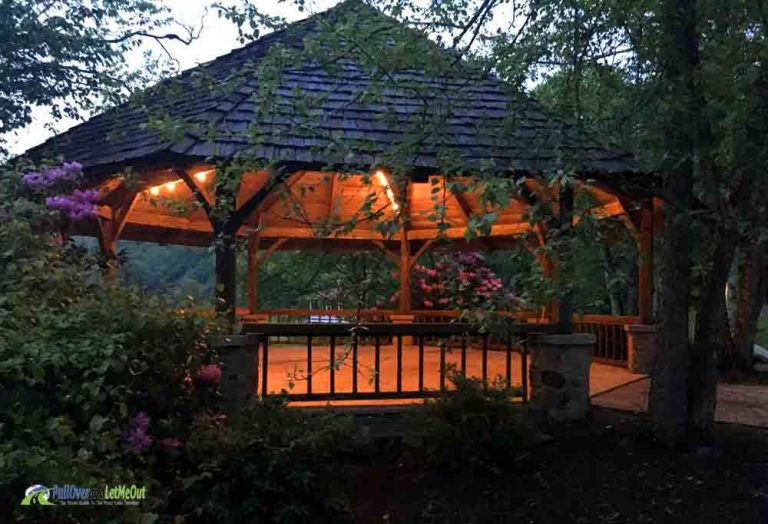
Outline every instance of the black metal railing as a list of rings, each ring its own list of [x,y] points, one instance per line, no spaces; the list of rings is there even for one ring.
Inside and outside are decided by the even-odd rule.
[[[491,337],[466,324],[451,323],[385,324],[251,324],[245,326],[246,332],[258,335],[259,376],[255,380],[259,394],[285,393],[293,401],[402,399],[434,396],[450,387],[446,379],[449,366],[468,376],[475,376],[487,385],[497,376],[507,388],[519,387],[524,401],[528,396],[528,343],[531,334],[552,332],[552,324],[525,324],[509,323],[503,327],[504,346],[490,345]],[[281,367],[294,365],[294,376],[280,377]],[[363,367],[368,367],[371,373],[370,380],[362,384],[359,379]],[[470,358],[479,371],[470,369]],[[289,345],[277,341],[292,340]],[[513,364],[513,360],[519,361],[519,368]],[[386,355],[388,366],[382,365]],[[297,346],[296,340],[305,341]],[[436,356],[437,366],[432,366]]]

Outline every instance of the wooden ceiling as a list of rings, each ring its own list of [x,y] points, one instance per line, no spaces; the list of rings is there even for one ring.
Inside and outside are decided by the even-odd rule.
[[[258,234],[262,248],[282,239],[280,249],[358,250],[372,248],[374,244],[400,244],[401,229],[392,227],[389,235],[382,228],[382,223],[398,224],[405,212],[408,241],[416,245],[438,238],[450,241],[459,249],[501,249],[513,247],[521,237],[532,232],[532,226],[523,218],[529,203],[521,197],[513,198],[501,209],[484,209],[478,192],[452,192],[444,177],[436,176],[398,186],[388,177],[343,174],[311,171],[301,171],[293,174],[275,188],[237,232],[242,238]],[[183,181],[169,173],[156,173],[137,184],[133,192],[136,196],[131,204],[120,239],[200,246],[209,246],[212,240],[212,228],[207,216],[190,189]],[[609,190],[579,183],[576,192],[589,192],[594,206],[591,212],[599,218],[618,217],[632,227],[623,201]],[[237,199],[238,206],[270,182],[268,172],[254,172],[243,175]],[[464,238],[470,222],[491,211],[497,216],[489,235],[469,242]],[[214,202],[214,171],[209,167],[201,167],[193,171],[193,180],[208,202]],[[113,180],[101,186],[103,197],[99,215],[108,217],[120,184]],[[533,179],[526,179],[525,184],[533,198],[554,204],[546,187]],[[99,229],[93,222],[78,225],[76,233],[95,236]],[[465,179],[457,181],[465,187],[472,181]]]

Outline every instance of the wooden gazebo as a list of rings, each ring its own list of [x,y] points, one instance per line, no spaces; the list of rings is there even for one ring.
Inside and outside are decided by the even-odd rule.
[[[248,311],[241,312],[246,321],[265,320],[259,309],[255,274],[260,264],[275,250],[345,250],[378,249],[398,265],[401,290],[398,315],[411,315],[409,274],[417,259],[438,241],[456,249],[489,250],[523,246],[533,249],[546,241],[546,227],[530,225],[525,211],[535,204],[549,205],[558,221],[572,222],[574,194],[590,194],[592,216],[621,221],[637,240],[640,252],[639,317],[630,322],[652,322],[652,261],[654,202],[648,175],[640,172],[631,156],[592,139],[575,126],[551,118],[537,102],[514,91],[492,75],[468,67],[442,75],[412,66],[387,71],[373,70],[347,45],[326,49],[327,64],[315,55],[281,70],[269,92],[271,107],[264,111],[260,67],[278,50],[306,51],[308,40],[326,38],[338,21],[387,45],[395,38],[408,38],[454,63],[451,54],[358,0],[347,0],[335,8],[271,34],[149,90],[141,99],[110,110],[57,136],[29,153],[35,157],[62,158],[83,163],[89,184],[102,192],[97,220],[76,224],[74,233],[96,236],[105,255],[115,258],[119,239],[199,246],[216,245],[217,297],[221,308],[234,312],[236,243],[239,237],[249,244]],[[466,241],[466,231],[489,211],[474,184],[489,177],[513,181],[518,189],[497,213],[488,233]],[[225,174],[243,156],[264,162],[244,171],[235,189]],[[545,174],[560,170],[574,172],[577,182],[566,187],[546,183]],[[572,314],[567,303],[552,309],[549,321],[569,324]],[[460,173],[444,171],[446,157],[467,168]],[[440,132],[423,132],[427,116],[432,126],[436,115],[440,117]],[[176,133],[164,133],[157,121],[173,122]],[[549,272],[555,262],[540,257]]]

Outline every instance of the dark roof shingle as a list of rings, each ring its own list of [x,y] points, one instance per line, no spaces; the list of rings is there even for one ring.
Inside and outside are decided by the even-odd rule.
[[[165,153],[195,157],[230,157],[243,151],[265,160],[362,165],[398,162],[417,167],[439,168],[444,158],[458,158],[469,166],[492,163],[502,170],[539,172],[567,166],[581,172],[597,174],[623,173],[639,171],[630,154],[602,145],[574,127],[549,117],[536,101],[514,92],[492,75],[474,72],[437,76],[420,69],[398,69],[382,74],[348,55],[335,59],[330,67],[309,59],[282,70],[272,91],[258,74],[266,56],[276,48],[298,50],[319,31],[318,25],[353,10],[357,21],[375,19],[396,28],[399,24],[357,0],[349,0],[331,10],[292,25],[147,90],[141,97],[94,117],[30,151],[33,156],[56,155],[81,162],[87,169],[127,164]],[[179,135],[159,133],[161,122]],[[265,96],[271,100],[267,112],[259,110]]]

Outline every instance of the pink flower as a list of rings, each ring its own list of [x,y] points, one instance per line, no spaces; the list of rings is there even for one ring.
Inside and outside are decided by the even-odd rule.
[[[430,300],[424,300],[423,302],[425,307],[426,307],[430,308],[434,306],[434,303]]]
[[[217,364],[211,364],[200,367],[197,374],[197,379],[205,383],[212,384],[216,384],[220,382],[221,378],[221,366]]]

